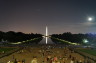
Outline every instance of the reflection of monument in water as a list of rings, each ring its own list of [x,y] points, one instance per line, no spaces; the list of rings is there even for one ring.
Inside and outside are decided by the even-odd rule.
[[[42,41],[40,41],[40,44],[53,44],[53,42],[51,40],[49,35],[48,34],[48,27],[46,25],[46,33],[43,37]]]

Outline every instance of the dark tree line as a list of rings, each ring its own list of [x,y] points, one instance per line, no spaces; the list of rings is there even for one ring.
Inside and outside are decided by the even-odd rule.
[[[53,37],[61,39],[72,42],[77,43],[82,43],[80,44],[84,43],[84,39],[88,40],[89,43],[96,43],[96,34],[87,33],[85,34],[80,33],[78,34],[73,34],[70,32],[66,32],[62,34],[54,34],[50,36]]]
[[[4,32],[0,31],[0,42],[1,42],[3,38],[4,42],[6,40],[9,42],[13,42],[24,41],[29,40],[35,38],[42,37],[42,35],[40,34],[36,34],[30,33],[32,34],[27,34],[20,32],[16,32],[12,31]]]

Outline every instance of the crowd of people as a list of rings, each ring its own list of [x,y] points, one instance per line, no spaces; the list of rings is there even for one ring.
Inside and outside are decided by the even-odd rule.
[[[32,57],[31,58],[30,63],[95,63],[91,61],[92,60],[86,59],[82,56],[75,52],[73,51],[75,50],[71,50],[67,47],[56,47],[56,48],[53,46],[43,46],[41,47],[37,47],[40,48],[36,50],[35,48],[35,51],[36,51]],[[13,59],[15,60],[9,61],[6,63],[27,63],[27,59],[26,61],[27,56],[25,59],[21,60],[16,59],[13,55]],[[32,48],[32,50],[28,48],[24,48],[24,49],[16,53],[21,54],[25,52],[25,50],[31,53],[34,51],[34,48]],[[35,54],[36,52],[36,56]]]

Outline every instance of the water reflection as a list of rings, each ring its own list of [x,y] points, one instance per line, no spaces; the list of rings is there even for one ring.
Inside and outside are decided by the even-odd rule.
[[[46,37],[46,45],[48,42],[48,37]]]
[[[48,37],[44,37],[40,42],[39,44],[54,44],[50,38]]]

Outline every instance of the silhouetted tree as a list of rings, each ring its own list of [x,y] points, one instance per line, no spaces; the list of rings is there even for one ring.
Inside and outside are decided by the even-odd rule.
[[[84,43],[83,40],[86,39],[90,42],[88,43],[96,43],[96,34],[86,33],[88,34],[83,34],[81,33],[77,34],[73,34],[70,32],[66,32],[62,34],[52,34],[51,37],[53,37],[61,39],[75,43],[79,43],[83,44]]]
[[[42,35],[40,34],[32,34],[34,33],[29,34],[25,34],[21,32],[16,32],[12,31],[4,32],[0,31],[0,41],[3,39],[8,41],[11,42],[15,42],[28,40],[35,38],[42,37]]]

